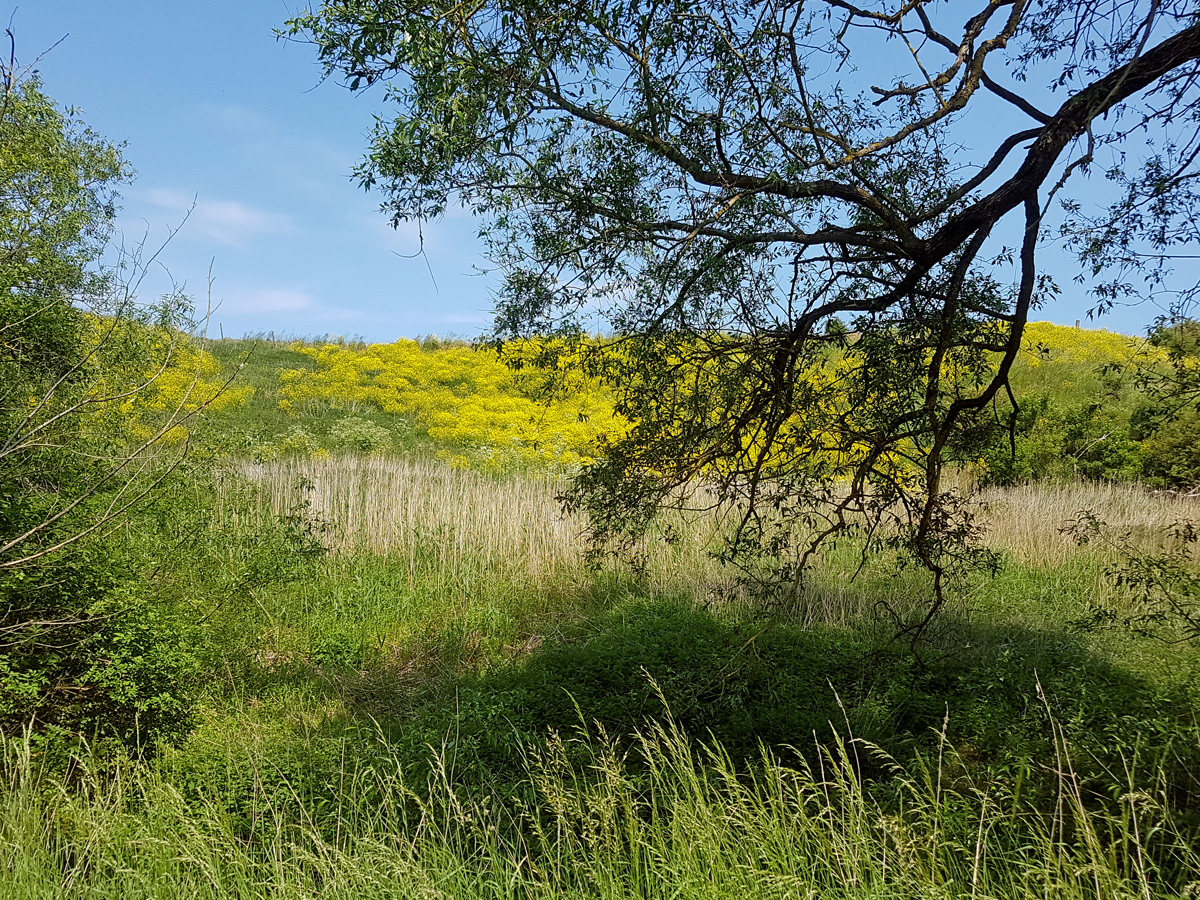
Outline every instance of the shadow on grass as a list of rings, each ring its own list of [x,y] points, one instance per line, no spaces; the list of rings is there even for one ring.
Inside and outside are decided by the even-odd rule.
[[[1003,625],[947,623],[944,632],[958,635],[959,650],[917,657],[903,650],[885,648],[867,631],[806,629],[768,620],[733,619],[700,607],[642,598],[626,600],[597,615],[568,639],[512,647],[506,659],[450,668],[435,655],[358,670],[281,670],[262,677],[291,679],[338,708],[306,734],[344,748],[328,757],[344,767],[346,750],[368,761],[374,753],[402,762],[412,784],[425,783],[431,752],[441,755],[462,787],[500,785],[524,778],[524,750],[553,731],[566,736],[604,733],[618,740],[668,716],[693,738],[718,741],[739,765],[753,766],[765,747],[787,763],[814,762],[835,735],[860,737],[907,763],[915,753],[937,756],[942,733],[953,750],[955,777],[1042,779],[1050,786],[1056,758],[1055,729],[1067,737],[1084,789],[1111,792],[1131,766],[1164,771],[1177,806],[1200,808],[1200,747],[1195,726],[1196,699],[1186,686],[1159,689],[1090,652],[1078,636]],[[863,776],[882,777],[886,772],[865,754]]]
[[[340,689],[346,717],[329,721],[330,730],[368,726],[417,755],[430,746],[451,748],[461,766],[492,776],[516,775],[521,768],[520,747],[552,730],[564,735],[601,729],[611,736],[627,735],[669,715],[687,734],[720,742],[735,760],[753,762],[766,746],[786,761],[812,760],[836,732],[873,743],[899,758],[936,747],[943,732],[967,765],[992,768],[1054,759],[1053,719],[1077,750],[1116,770],[1135,757],[1182,755],[1196,763],[1195,698],[1186,687],[1159,688],[1091,653],[1078,635],[991,624],[946,623],[946,632],[957,635],[956,650],[916,656],[899,648],[881,648],[878,637],[866,631],[806,629],[764,619],[733,619],[693,605],[633,598],[598,614],[569,639],[541,643],[532,639],[489,664],[460,666],[457,673],[411,661],[392,676],[387,668],[348,680],[326,679],[328,690]]]

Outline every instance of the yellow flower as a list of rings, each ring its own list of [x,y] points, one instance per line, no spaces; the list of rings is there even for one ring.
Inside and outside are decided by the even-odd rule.
[[[552,401],[539,400],[536,379],[545,375],[532,365],[515,372],[497,352],[456,345],[425,349],[414,341],[403,339],[392,344],[378,344],[360,348],[332,345],[298,348],[317,363],[315,371],[288,370],[281,373],[282,408],[288,409],[305,400],[323,400],[339,408],[373,407],[389,413],[406,415],[435,440],[460,448],[446,457],[457,465],[473,459],[482,467],[502,469],[512,464],[547,463],[572,466],[588,458],[598,434],[615,432],[626,426],[613,412],[611,400],[595,381],[582,377],[574,366],[565,368],[557,377],[570,380],[570,389],[556,391]],[[510,357],[536,353],[540,345],[508,345],[505,353]]]

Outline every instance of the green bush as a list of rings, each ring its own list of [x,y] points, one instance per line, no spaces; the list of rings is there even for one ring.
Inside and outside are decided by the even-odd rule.
[[[1200,325],[1195,319],[1160,319],[1149,332],[1148,342],[1166,356],[1166,364],[1146,368],[1138,375],[1145,399],[1131,417],[1131,434],[1140,444],[1145,463],[1144,474],[1148,482],[1159,487],[1188,490],[1200,486],[1200,413],[1197,409],[1197,399],[1200,395]]]
[[[392,434],[388,429],[364,418],[351,416],[338,420],[329,431],[329,442],[336,447],[364,453],[380,452],[392,448]]]
[[[198,689],[198,654],[195,634],[165,606],[131,585],[131,581],[96,552],[89,557],[14,575],[0,581],[0,597],[6,611],[0,619],[4,639],[0,647],[0,722],[6,731],[24,728],[65,737],[117,741],[132,752],[147,753],[187,732]]]
[[[1030,480],[1080,477],[1091,480],[1134,481],[1143,474],[1143,447],[1131,436],[1128,413],[1122,405],[1114,402],[1106,404],[1091,402],[1062,407],[1050,394],[1044,392],[1020,398],[1015,430],[1015,455],[1008,430],[1000,428],[982,458],[985,482],[992,484],[1010,484]]]
[[[1157,487],[1187,490],[1200,486],[1200,414],[1194,406],[1186,406],[1178,409],[1148,404],[1134,413],[1131,429],[1133,436],[1139,439],[1144,465],[1144,474],[1147,482]]]
[[[301,426],[295,425],[279,440],[279,450],[284,454],[290,454],[309,455],[320,449],[320,441]]]

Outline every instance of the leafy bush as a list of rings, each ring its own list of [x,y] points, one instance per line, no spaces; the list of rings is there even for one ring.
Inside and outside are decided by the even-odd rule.
[[[105,537],[159,491],[184,459],[188,418],[210,408],[244,402],[249,391],[226,392],[217,361],[184,335],[192,309],[189,297],[174,293],[147,308],[132,296],[141,266],[137,252],[120,257],[116,266],[100,265],[116,210],[116,188],[131,175],[118,147],[106,142],[45,95],[36,77],[26,78],[0,67],[0,247],[0,433],[0,725],[6,730],[32,727],[41,739],[48,735],[96,737],[145,752],[187,730],[196,684],[195,636],[174,605],[148,592],[127,538]]]
[[[1132,436],[1140,441],[1146,481],[1155,486],[1176,489],[1190,490],[1200,486],[1200,414],[1193,405],[1172,411],[1164,411],[1159,407],[1147,406],[1136,412],[1132,422]]]
[[[1122,406],[1092,402],[1063,406],[1048,393],[1044,392],[1020,399],[1015,428],[1015,455],[1008,431],[1000,428],[983,456],[982,465],[985,482],[993,484],[1009,484],[1036,479],[1081,477],[1093,480],[1129,481],[1139,479],[1143,470],[1143,448],[1130,434],[1128,415]]]
[[[149,752],[187,732],[198,687],[198,658],[195,634],[166,607],[132,586],[129,576],[112,565],[112,554],[98,550],[67,563],[26,572],[0,581],[0,593],[5,611],[0,620],[0,720],[6,730],[30,727],[40,732],[105,740],[114,739],[135,752]]]
[[[1143,370],[1140,379],[1148,399],[1135,411],[1131,423],[1132,435],[1141,442],[1146,463],[1145,472],[1148,481],[1156,486],[1188,490],[1200,486],[1200,415],[1196,406],[1200,397],[1200,323],[1192,319],[1167,319],[1158,321],[1149,333],[1149,343],[1166,358],[1167,365]]]
[[[329,439],[333,446],[364,453],[378,452],[392,448],[392,435],[389,430],[365,418],[349,416],[338,420],[329,431]]]
[[[279,451],[284,454],[292,454],[309,455],[321,449],[319,439],[307,431],[301,426],[297,425],[292,427],[279,441]]]
[[[242,442],[250,457],[256,462],[268,462],[284,456],[310,456],[320,454],[323,450],[320,439],[300,425],[293,425],[274,441],[264,439],[259,435],[245,435]]]

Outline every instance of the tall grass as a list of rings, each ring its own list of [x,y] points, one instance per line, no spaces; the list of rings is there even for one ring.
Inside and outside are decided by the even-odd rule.
[[[564,516],[556,497],[563,487],[561,479],[533,474],[499,476],[451,466],[437,461],[382,456],[347,455],[321,458],[287,458],[261,464],[242,464],[239,472],[260,486],[261,511],[275,516],[293,514],[301,504],[305,514],[332,526],[327,538],[333,550],[383,555],[437,573],[469,573],[492,577],[518,577],[537,586],[568,585],[590,578],[583,564],[586,547],[583,519]],[[704,594],[726,576],[708,553],[718,526],[712,518],[693,517],[682,531],[683,541],[668,542],[647,540],[642,587],[653,592]],[[236,515],[240,499],[226,503],[227,514]]]
[[[584,519],[564,515],[555,497],[564,487],[560,479],[530,474],[496,476],[433,461],[380,456],[344,456],[309,458],[290,457],[260,464],[243,464],[239,471],[259,486],[258,515],[288,515],[302,505],[304,513],[332,527],[325,539],[340,553],[369,553],[422,573],[441,586],[490,579],[516,579],[533,589],[567,591],[593,582],[583,563],[586,548]],[[1057,572],[1057,578],[1099,598],[1113,590],[1104,573],[1104,560],[1095,547],[1082,550],[1061,529],[1086,509],[1116,527],[1128,528],[1149,539],[1177,521],[1200,518],[1200,500],[1152,493],[1135,486],[1081,483],[1045,484],[989,489],[980,494],[979,516],[987,543],[1020,568]],[[787,613],[790,622],[847,626],[875,616],[881,598],[898,614],[923,603],[923,592],[874,563],[865,566],[852,540],[826,555],[809,580],[804,597]],[[722,567],[709,552],[719,543],[723,526],[715,514],[676,514],[670,543],[650,537],[643,542],[639,590],[709,602],[717,595],[736,603],[735,573]],[[244,515],[240,496],[224,503],[225,516]]]
[[[382,456],[347,455],[311,458],[291,457],[266,463],[242,465],[239,471],[263,487],[262,500],[275,515],[291,511],[299,499],[309,502],[313,515],[336,526],[334,542],[338,549],[358,549],[387,554],[408,551],[425,536],[440,530],[451,540],[447,549],[458,561],[466,554],[481,555],[488,564],[505,564],[516,558],[538,570],[552,571],[576,561],[584,548],[582,520],[564,517],[555,497],[563,488],[561,479],[550,476],[496,476],[433,461]],[[1145,490],[1141,486],[1091,482],[1047,483],[985,489],[978,497],[989,541],[1024,564],[1058,566],[1075,551],[1074,544],[1060,529],[1080,512],[1088,509],[1110,524],[1148,532],[1200,516],[1199,498]],[[698,515],[690,518],[685,541],[686,552],[698,562],[719,532],[714,518]],[[297,484],[309,484],[310,490],[298,489]]]
[[[584,565],[587,548],[585,518],[564,514],[556,497],[565,486],[561,478],[532,474],[499,476],[451,466],[435,460],[385,456],[346,455],[284,458],[264,463],[243,463],[237,471],[258,486],[258,515],[272,516],[302,514],[331,527],[324,538],[338,555],[371,554],[428,581],[434,591],[483,580],[520,582],[532,590],[563,594],[595,586],[595,576]],[[617,573],[635,579],[638,592],[737,607],[746,601],[735,571],[721,565],[713,555],[727,526],[716,513],[672,511],[663,514],[671,527],[669,542],[653,531],[640,542],[636,567],[616,565]],[[865,587],[872,573],[855,580],[862,560],[849,541],[811,576],[803,600],[783,613],[791,623],[849,625],[873,616],[880,596]],[[921,604],[921,595],[895,594],[895,582],[887,577],[885,587],[897,609]],[[225,516],[244,516],[244,498],[235,491],[222,505]]]
[[[1052,483],[1044,482],[1007,488],[991,488],[982,492],[979,499],[985,506],[983,517],[989,541],[1021,564],[1049,568],[1061,566],[1078,553],[1072,538],[1060,530],[1084,511],[1090,511],[1107,523],[1151,539],[1165,528],[1182,521],[1200,521],[1200,498],[1150,491],[1136,485],[1089,482]]]
[[[812,767],[788,768],[767,754],[753,771],[740,770],[719,747],[695,743],[668,721],[645,729],[626,752],[600,734],[555,737],[527,755],[524,782],[503,792],[459,788],[450,749],[433,755],[426,785],[407,785],[384,749],[371,766],[346,767],[334,802],[316,803],[287,781],[262,797],[253,824],[233,815],[212,797],[189,798],[151,769],[83,772],[72,791],[41,779],[27,740],[4,741],[0,829],[3,895],[10,900],[89,897],[300,898],[772,898],[1138,898],[1193,896],[1200,880],[1200,851],[1177,824],[1165,797],[1131,780],[1124,797],[1103,811],[1087,801],[1060,751],[1056,801],[1040,810],[1011,785],[972,783],[949,748],[905,769],[862,741],[834,741]],[[859,775],[864,756],[891,774],[872,784]]]
[[[423,695],[437,666],[417,656],[465,658],[481,632],[495,639],[492,658],[517,662],[534,654],[530,634],[556,639],[544,620],[571,612],[562,593],[596,586],[581,562],[583,523],[560,514],[556,481],[532,476],[497,478],[432,462],[348,456],[243,466],[258,488],[250,507],[236,478],[205,523],[218,535],[235,534],[240,518],[290,516],[330,522],[333,553],[301,581],[266,587],[235,583],[219,613],[230,616],[228,692],[215,691],[191,741],[153,763],[131,764],[82,752],[65,782],[60,765],[45,768],[38,741],[0,736],[0,899],[33,898],[682,898],[1141,898],[1200,896],[1200,839],[1173,807],[1186,765],[1198,740],[1173,718],[1133,709],[1135,740],[1092,709],[1136,697],[1077,674],[1086,692],[1060,708],[1091,718],[1070,723],[1078,760],[1104,742],[1115,748],[1080,777],[1046,700],[1049,737],[989,747],[988,708],[1006,710],[1003,728],[1029,727],[1024,704],[1038,701],[1008,662],[1035,639],[999,630],[983,680],[948,681],[981,690],[956,710],[981,719],[960,759],[943,735],[907,744],[903,764],[862,740],[833,738],[786,766],[767,750],[751,764],[735,761],[715,741],[697,742],[666,717],[637,716],[641,731],[611,740],[597,727],[546,737],[544,722],[515,724],[504,716],[577,683],[535,673],[542,681],[446,679],[447,692]],[[1018,594],[1028,594],[1028,620],[1041,626],[1047,646],[1035,665],[1078,668],[1043,597],[1063,594],[1066,577],[1098,578],[1102,565],[1057,531],[1083,507],[1116,524],[1148,531],[1192,514],[1192,503],[1105,486],[1038,487],[986,493],[990,540],[1040,579],[997,590],[992,624],[1011,624]],[[731,628],[697,632],[701,649],[727,635],[730,648],[701,657],[728,661],[695,700],[740,714],[740,704],[802,704],[796,693],[834,689],[821,660],[778,693],[742,697],[736,669],[777,663],[758,630]],[[845,545],[827,557],[793,622],[843,624],[866,618],[880,596],[905,598],[907,576],[851,579],[857,553]],[[705,599],[728,577],[706,553],[720,523],[696,516],[675,543],[649,542],[641,591]],[[886,698],[887,684],[846,710],[845,725],[876,722],[885,739],[895,716],[933,698],[939,720],[945,705],[920,671]],[[594,631],[593,694],[627,689]],[[670,656],[655,678],[694,677]],[[497,728],[512,729],[484,753],[470,750]],[[507,578],[522,584],[518,592],[488,587]],[[629,654],[647,632],[630,628]],[[376,656],[353,650],[379,638]],[[1090,727],[1097,731],[1092,745],[1075,739]]]

